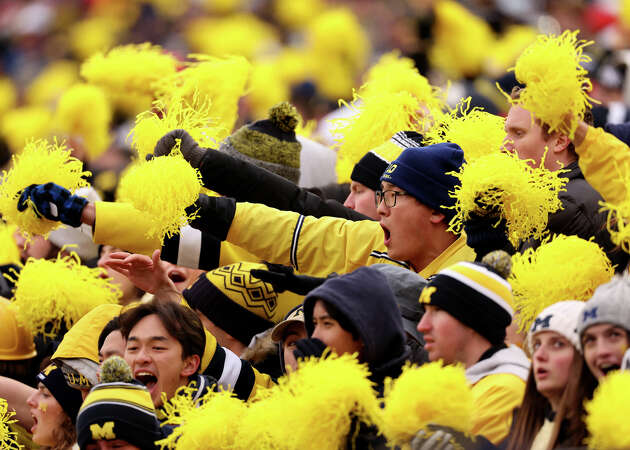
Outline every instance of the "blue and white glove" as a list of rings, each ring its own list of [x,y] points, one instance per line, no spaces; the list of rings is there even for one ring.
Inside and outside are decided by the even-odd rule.
[[[53,221],[59,221],[72,227],[79,227],[81,224],[81,214],[88,200],[80,196],[72,195],[70,191],[54,183],[50,182],[45,184],[33,184],[24,189],[21,194],[17,204],[17,209],[21,212],[26,210],[29,204],[28,200],[30,200],[34,206],[34,211],[38,218],[44,217]]]

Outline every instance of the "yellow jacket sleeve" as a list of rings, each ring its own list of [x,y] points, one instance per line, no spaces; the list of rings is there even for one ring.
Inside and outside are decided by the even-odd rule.
[[[330,217],[315,218],[310,216],[304,216],[294,212],[282,211],[259,204],[237,203],[235,215],[226,239],[234,245],[245,248],[259,259],[292,266],[299,272],[315,276],[326,276],[333,272],[348,273],[361,266],[379,263],[388,263],[409,266],[387,257],[382,230],[378,222],[369,220],[363,221],[354,221]]]
[[[502,442],[507,436],[510,430],[514,409],[522,403],[525,389],[525,381],[513,374],[495,374],[484,377],[472,387],[474,406],[474,413],[472,434],[483,436],[496,445]]]
[[[624,200],[627,194],[627,182],[630,169],[630,148],[616,137],[600,128],[589,127],[583,142],[575,148],[579,158],[578,163],[588,183],[601,194],[605,201],[617,204]]]

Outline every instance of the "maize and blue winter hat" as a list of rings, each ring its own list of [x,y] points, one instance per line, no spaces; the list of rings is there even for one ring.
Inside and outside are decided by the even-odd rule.
[[[584,308],[577,324],[578,333],[580,338],[584,334],[585,330],[591,326],[603,323],[609,323],[620,327],[630,332],[630,276],[626,273],[614,276],[610,282],[601,285],[597,288],[590,299],[584,303]]]

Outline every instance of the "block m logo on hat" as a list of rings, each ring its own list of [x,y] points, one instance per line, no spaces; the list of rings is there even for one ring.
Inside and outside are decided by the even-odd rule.
[[[597,307],[596,307],[589,309],[585,309],[583,313],[583,321],[585,321],[590,318],[592,319],[596,319],[597,317]]]
[[[540,328],[549,328],[550,326],[550,321],[552,317],[552,315],[547,315],[546,317],[542,318],[537,317],[533,326],[531,330],[531,332],[535,332],[536,331]]]
[[[114,432],[114,421],[106,421],[102,426],[96,423],[90,425],[90,429],[93,441],[104,440],[113,440],[117,438]]]

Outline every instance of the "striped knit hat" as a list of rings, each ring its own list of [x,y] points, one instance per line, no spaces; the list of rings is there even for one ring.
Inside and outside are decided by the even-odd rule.
[[[504,277],[487,264],[470,262],[460,262],[439,272],[429,280],[420,297],[421,303],[439,307],[447,312],[463,324],[471,328],[484,337],[493,345],[499,345],[504,342],[506,334],[505,328],[511,323],[513,315],[511,286]]]
[[[83,402],[77,418],[77,438],[80,449],[84,449],[88,444],[101,440],[123,440],[142,449],[158,449],[154,442],[164,437],[150,393],[144,386],[132,380],[130,370],[121,358],[113,357],[106,361],[111,368],[103,366],[103,372],[113,372],[114,376],[122,374],[122,378],[126,377],[126,381],[104,382],[93,387]],[[104,373],[103,377],[108,380],[112,377]]]

